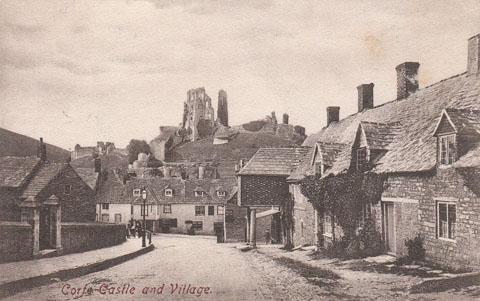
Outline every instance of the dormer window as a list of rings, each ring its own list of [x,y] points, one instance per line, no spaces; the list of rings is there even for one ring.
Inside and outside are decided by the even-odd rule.
[[[220,197],[225,197],[226,196],[226,192],[224,191],[218,190],[217,192],[217,196]]]
[[[438,136],[439,150],[439,164],[442,165],[450,165],[454,162],[456,161],[456,138],[455,134],[449,134],[451,135],[446,135]]]
[[[173,190],[169,188],[168,188],[166,189],[165,190],[164,196],[165,195],[167,197],[172,197],[173,195]]]
[[[356,166],[357,170],[362,171],[364,171],[366,168],[368,161],[367,151],[366,147],[362,147],[362,148],[357,149],[356,154]]]
[[[139,189],[133,189],[133,196],[136,197],[140,197],[141,195],[141,190]]]
[[[206,195],[207,194],[203,191],[195,191],[195,197],[202,197]]]

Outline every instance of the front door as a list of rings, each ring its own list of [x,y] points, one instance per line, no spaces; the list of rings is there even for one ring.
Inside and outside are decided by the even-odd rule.
[[[396,252],[395,234],[394,211],[394,205],[395,204],[386,202],[387,203],[383,203],[384,221],[384,229],[386,248],[388,253],[392,253],[395,254]]]
[[[40,250],[49,249],[51,248],[51,226],[52,228],[51,220],[50,207],[41,207],[40,210],[40,215],[39,240],[39,244]]]

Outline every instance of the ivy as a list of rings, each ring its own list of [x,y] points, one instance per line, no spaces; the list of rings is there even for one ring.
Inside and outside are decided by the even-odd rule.
[[[352,172],[335,176],[331,175],[323,178],[320,175],[308,176],[301,182],[301,190],[303,195],[307,197],[314,207],[321,213],[326,212],[330,213],[333,217],[335,221],[342,229],[347,240],[355,236],[355,232],[359,224],[362,210],[367,203],[374,204],[379,202],[383,191],[384,176],[371,172],[364,173],[356,172]]]

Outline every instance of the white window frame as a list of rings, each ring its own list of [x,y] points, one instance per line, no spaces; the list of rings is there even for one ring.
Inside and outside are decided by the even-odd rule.
[[[114,214],[114,219],[115,223],[121,223],[122,221],[122,214],[118,213]],[[117,222],[117,217],[119,217],[118,221]]]
[[[101,221],[104,222],[109,222],[109,214],[107,213],[102,213],[101,216]],[[103,218],[106,217],[106,219]]]
[[[369,161],[368,154],[368,149],[365,147],[361,147],[356,150],[356,169],[360,171],[363,171],[363,169],[368,162]],[[360,152],[361,152],[365,151],[365,160],[364,160],[361,165],[360,162],[359,158]]]
[[[217,196],[220,197],[225,197],[226,196],[226,192],[222,190],[218,190],[217,192]]]
[[[225,211],[225,207],[221,205],[218,205],[217,208],[217,215],[224,215]]]
[[[436,200],[436,235],[438,239],[452,242],[456,242],[456,241],[455,237],[451,238],[450,235],[450,230],[448,225],[449,219],[449,206],[455,206],[455,220],[454,227],[456,228],[457,226],[457,206],[456,202],[440,201]],[[446,224],[447,224],[446,229],[447,230],[446,237],[444,236],[440,236],[440,205],[445,205],[446,207],[446,219],[447,217]]]
[[[330,238],[333,237],[333,231],[331,222],[332,220],[331,214],[330,214],[325,211],[323,215],[323,236],[330,237]],[[327,232],[327,226],[328,224],[328,230],[329,228],[330,232]],[[327,217],[329,218],[328,223],[327,221]]]
[[[165,190],[164,195],[167,197],[172,197],[173,195],[173,190],[168,188],[166,189]]]
[[[101,209],[104,210],[109,210],[109,203],[102,203],[101,205]]]
[[[194,207],[195,211],[195,216],[205,216],[205,206],[203,205],[198,205]],[[197,215],[197,208],[201,208],[202,206],[203,208],[203,213],[202,215],[200,211],[202,211],[202,210],[199,210],[199,212]]]
[[[438,138],[439,149],[438,150],[438,159],[439,165],[446,166],[448,166],[452,164],[456,161],[456,155],[457,155],[456,151],[457,147],[456,134],[449,134],[445,135],[439,135]],[[453,150],[450,149],[449,139],[453,139]],[[443,152],[443,148],[445,148],[445,162],[444,164],[442,154]]]
[[[163,213],[166,214],[171,214],[172,212],[171,204],[165,204],[163,207]],[[166,208],[169,208],[167,211]]]
[[[195,191],[195,197],[202,197],[206,195],[207,194],[203,191]]]
[[[133,189],[133,192],[132,193],[134,197],[140,197],[141,195],[141,190],[139,189]]]

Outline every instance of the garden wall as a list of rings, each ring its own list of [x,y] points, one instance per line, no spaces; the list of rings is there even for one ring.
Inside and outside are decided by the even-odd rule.
[[[62,223],[62,228],[61,232],[62,236],[62,250],[64,254],[95,249],[116,245],[126,241],[126,226],[123,224],[83,223]]]
[[[0,262],[15,261],[29,259],[32,257],[33,245],[32,226],[25,222],[0,222]]]

